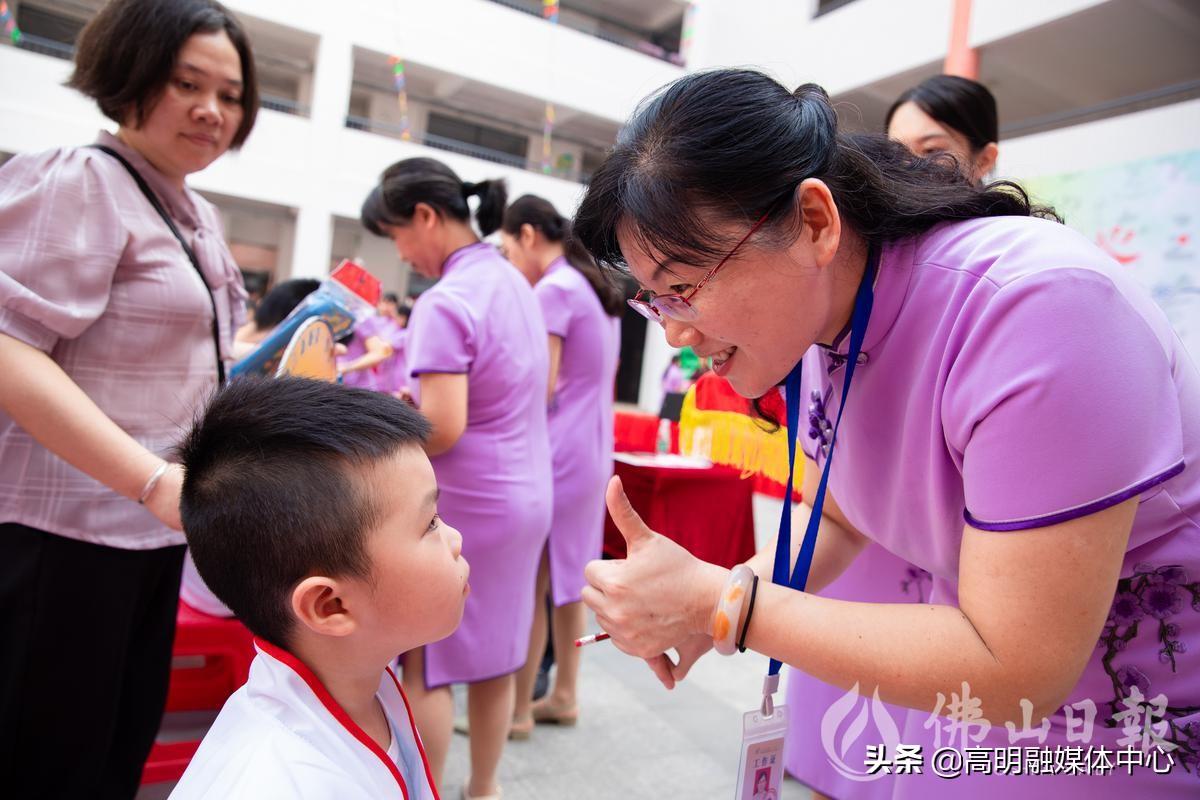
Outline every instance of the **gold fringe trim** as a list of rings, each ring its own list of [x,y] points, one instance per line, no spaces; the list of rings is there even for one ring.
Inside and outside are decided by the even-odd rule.
[[[743,478],[760,475],[783,485],[787,479],[788,443],[786,430],[782,428],[772,433],[763,430],[750,416],[734,411],[704,410],[695,408],[695,388],[686,393],[682,406],[679,433],[680,452],[692,453],[696,429],[707,427],[711,433],[711,454],[702,453],[696,454],[708,456],[713,463],[734,467],[740,470]],[[805,457],[798,447],[796,457],[794,487],[798,490],[802,482]]]

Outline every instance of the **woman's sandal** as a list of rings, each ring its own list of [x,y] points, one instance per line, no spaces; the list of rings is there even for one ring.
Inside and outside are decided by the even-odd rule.
[[[524,720],[519,721],[514,719],[510,726],[508,738],[515,741],[524,741],[530,739],[535,725],[533,717],[529,717]]]
[[[578,706],[574,705],[569,708],[555,707],[551,706],[549,702],[540,701],[533,704],[531,714],[533,722],[539,724],[554,724],[565,727],[576,725],[578,720]]]
[[[468,792],[467,784],[464,782],[461,793],[462,800],[502,800],[503,793],[501,788],[497,785],[497,789],[494,794],[482,796],[471,796]]]

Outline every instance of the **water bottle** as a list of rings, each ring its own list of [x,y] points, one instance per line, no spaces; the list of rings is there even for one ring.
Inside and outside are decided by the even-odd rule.
[[[671,432],[671,422],[667,419],[661,419],[658,428],[656,443],[656,452],[662,454],[669,454],[671,450],[672,437]]]

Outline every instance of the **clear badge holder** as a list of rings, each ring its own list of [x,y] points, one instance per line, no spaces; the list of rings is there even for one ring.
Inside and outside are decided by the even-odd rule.
[[[784,747],[787,728],[787,707],[774,705],[773,695],[778,688],[779,678],[777,674],[765,678],[763,702],[760,708],[746,713],[743,719],[743,732],[735,800],[779,800],[784,770]]]

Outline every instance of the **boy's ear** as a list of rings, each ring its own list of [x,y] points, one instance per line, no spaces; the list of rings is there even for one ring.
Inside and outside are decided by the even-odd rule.
[[[342,637],[353,633],[357,626],[356,621],[351,614],[344,601],[344,589],[337,580],[322,576],[311,576],[303,580],[294,588],[291,599],[293,612],[301,624],[318,635]]]

